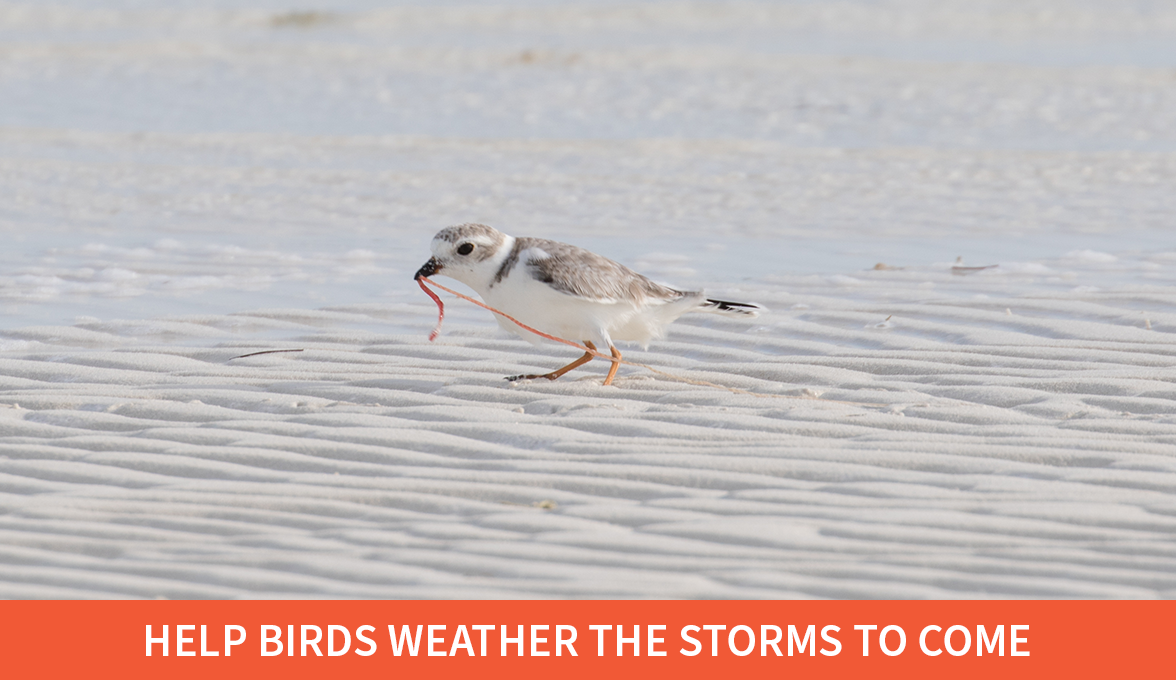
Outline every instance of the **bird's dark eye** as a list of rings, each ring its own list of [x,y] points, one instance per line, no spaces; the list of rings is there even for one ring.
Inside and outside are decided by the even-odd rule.
[[[462,243],[457,249],[457,253],[464,256],[469,254],[473,251],[475,246],[470,243]]]

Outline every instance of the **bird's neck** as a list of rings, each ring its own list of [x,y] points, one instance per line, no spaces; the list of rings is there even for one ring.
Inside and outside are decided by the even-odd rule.
[[[491,289],[501,283],[503,277],[498,276],[505,265],[508,269],[515,264],[509,261],[514,254],[517,238],[506,235],[493,256],[480,263],[470,281],[463,281],[484,298]]]

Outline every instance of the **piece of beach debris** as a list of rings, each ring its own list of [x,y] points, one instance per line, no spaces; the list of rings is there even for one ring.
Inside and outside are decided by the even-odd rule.
[[[499,501],[500,504],[506,505],[524,507],[531,507],[546,510],[553,510],[558,508],[558,504],[554,501],[549,499],[545,499],[529,503],[520,503],[512,501]]]
[[[956,261],[951,270],[952,274],[963,276],[990,269],[995,269],[1000,265],[974,266],[964,266],[962,256],[958,256]]]
[[[331,23],[339,18],[335,15],[327,12],[311,11],[292,11],[274,16],[269,20],[272,27],[279,28],[296,28],[305,29]]]
[[[230,358],[229,360],[232,360],[268,354],[281,353],[290,353],[303,352],[303,349],[278,349],[276,350],[266,350],[245,354]]]

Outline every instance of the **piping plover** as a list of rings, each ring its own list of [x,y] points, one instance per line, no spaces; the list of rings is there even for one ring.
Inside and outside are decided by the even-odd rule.
[[[655,282],[615,262],[578,247],[544,239],[508,236],[487,225],[468,223],[445,228],[436,234],[431,244],[432,257],[415,273],[415,279],[441,273],[465,284],[477,292],[488,305],[535,328],[562,338],[582,341],[589,349],[607,348],[614,360],[603,385],[611,385],[622,357],[613,340],[634,341],[646,347],[651,339],[663,336],[666,326],[687,312],[700,311],[754,318],[763,309],[760,305],[708,299],[702,291],[681,291]],[[507,380],[547,378],[553,380],[594,358],[590,352],[571,363],[546,374],[511,376]],[[542,342],[539,337],[495,313],[500,326],[532,342]]]

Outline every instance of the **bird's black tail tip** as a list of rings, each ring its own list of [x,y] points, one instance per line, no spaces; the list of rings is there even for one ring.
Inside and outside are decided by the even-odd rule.
[[[711,299],[707,299],[703,307],[704,311],[727,314],[754,317],[766,310],[760,305],[752,303],[747,303],[735,302]]]

